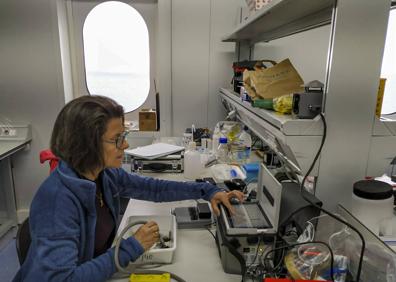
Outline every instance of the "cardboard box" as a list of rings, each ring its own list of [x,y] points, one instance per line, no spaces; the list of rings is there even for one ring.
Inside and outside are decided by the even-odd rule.
[[[139,131],[157,131],[157,118],[156,111],[152,109],[142,109],[139,113]]]

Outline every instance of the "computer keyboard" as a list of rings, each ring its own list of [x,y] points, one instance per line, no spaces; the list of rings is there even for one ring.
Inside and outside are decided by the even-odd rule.
[[[241,228],[266,228],[270,227],[264,215],[260,208],[257,204],[242,204],[240,205],[233,205],[235,211],[235,215],[231,216],[232,222],[234,227]]]

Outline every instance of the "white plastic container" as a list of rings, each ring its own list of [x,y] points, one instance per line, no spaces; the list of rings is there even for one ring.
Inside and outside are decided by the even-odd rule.
[[[230,145],[230,155],[232,159],[232,162],[234,162],[238,164],[244,164],[250,161],[251,148],[252,144],[252,140],[250,134],[245,130],[249,129],[245,126],[243,131],[239,134],[238,138],[232,143]]]
[[[142,215],[140,216],[130,216],[127,221],[127,224],[134,222],[143,220],[146,221],[155,221],[159,227],[159,231],[161,235],[169,236],[170,240],[169,244],[169,248],[155,248],[155,246],[143,254],[135,261],[129,264],[144,264],[167,263],[172,263],[174,253],[176,249],[176,231],[177,227],[176,223],[176,219],[174,215]],[[142,225],[138,225],[133,227],[131,231],[127,232],[125,238],[128,236],[132,236]]]
[[[184,154],[184,177],[191,180],[194,180],[200,177],[202,171],[204,167],[201,161],[201,155],[196,149],[196,143],[194,142],[190,142],[188,149]]]
[[[221,136],[221,133],[219,125],[217,124],[214,130],[214,132],[212,138],[212,149],[214,155],[215,153],[216,155],[219,144],[219,140]]]
[[[188,144],[192,141],[193,141],[193,133],[183,133],[183,145],[186,149],[188,148]]]
[[[242,158],[243,159],[243,163],[245,163],[250,161],[251,150],[252,142],[251,135],[247,132],[248,128],[245,126],[243,131],[242,132],[239,137],[239,141],[244,149],[244,154]]]
[[[375,234],[379,236],[379,223],[384,219],[393,217],[393,205],[394,199],[392,186],[384,182],[373,180],[362,180],[355,183],[352,196],[352,203],[351,210],[354,215],[367,227]]]

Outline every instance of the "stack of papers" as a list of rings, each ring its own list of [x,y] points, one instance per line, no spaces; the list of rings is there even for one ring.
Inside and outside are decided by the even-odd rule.
[[[125,153],[134,156],[147,159],[155,159],[161,157],[184,150],[184,147],[163,143],[156,143],[151,145],[135,148],[136,149],[125,150]]]

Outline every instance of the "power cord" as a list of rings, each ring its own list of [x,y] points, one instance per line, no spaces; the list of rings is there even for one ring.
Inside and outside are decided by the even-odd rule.
[[[211,223],[204,226],[205,228],[211,235],[214,239],[216,242],[216,237],[215,235],[210,228],[210,227],[216,223],[212,222]]]
[[[117,270],[121,273],[125,273],[125,276],[129,276],[133,273],[142,274],[162,274],[165,272],[170,274],[171,278],[177,281],[182,282],[186,282],[185,280],[173,273],[165,271],[155,270],[146,271],[144,270],[138,270],[137,268],[130,270],[128,270],[120,265],[119,258],[119,251],[123,236],[134,226],[138,225],[145,224],[148,222],[146,221],[135,221],[137,222],[133,222],[126,225],[119,235],[115,240],[116,244],[115,245],[115,252],[114,259]],[[163,265],[159,263],[155,263],[156,266],[161,265]],[[149,264],[144,264],[147,265]]]
[[[312,201],[303,193],[307,193],[304,188],[304,184],[306,179],[313,169],[320,154],[322,150],[323,146],[325,142],[327,131],[327,126],[326,121],[324,116],[321,112],[320,115],[323,125],[323,135],[321,143],[318,151],[310,167],[304,177],[300,185],[300,193],[302,197],[306,201],[316,208],[333,218],[344,224],[356,232],[360,238],[362,242],[362,246],[361,251],[358,268],[357,272],[356,281],[359,282],[361,273],[363,259],[365,248],[365,240],[361,233],[353,226],[338,216],[327,210],[321,207]],[[333,265],[333,256],[331,265]],[[331,272],[333,271],[331,268]],[[326,243],[321,242],[324,244]]]
[[[255,255],[249,266],[247,266],[247,270],[248,270],[252,267],[255,262],[257,258],[260,246],[262,240],[261,236],[259,236],[259,240],[258,241]]]

